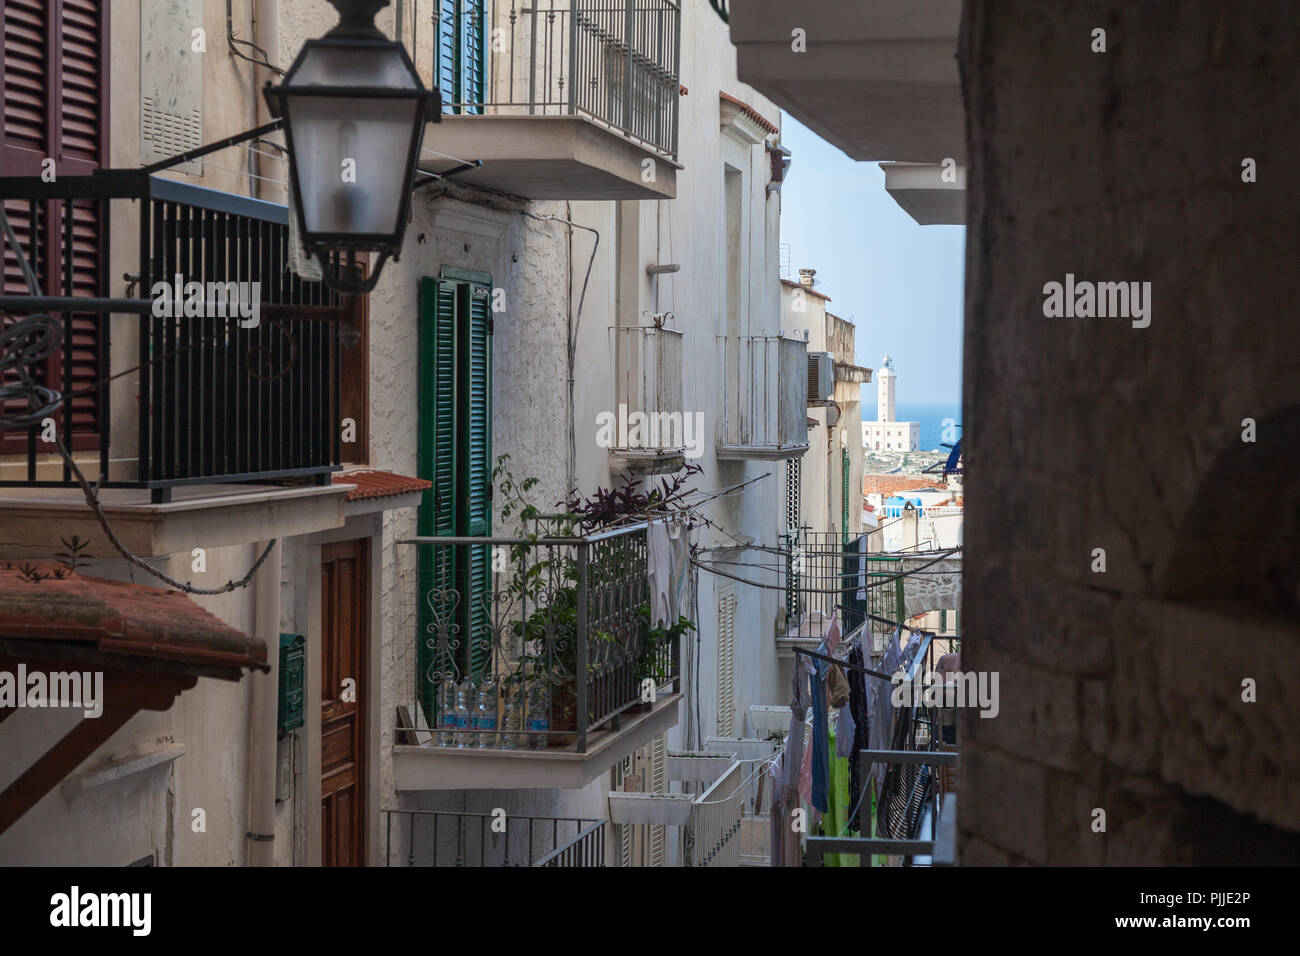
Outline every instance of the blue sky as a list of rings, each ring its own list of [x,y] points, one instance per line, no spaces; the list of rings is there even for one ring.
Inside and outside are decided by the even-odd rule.
[[[965,226],[918,226],[884,190],[884,173],[875,162],[857,163],[786,114],[782,118],[782,144],[791,150],[793,164],[782,190],[781,242],[791,245],[791,268],[817,268],[817,288],[831,297],[830,311],[855,323],[857,363],[876,369],[886,352],[892,357],[898,377],[896,395],[900,413],[905,413],[908,403],[960,405]],[[875,408],[875,381],[864,388],[864,406]]]

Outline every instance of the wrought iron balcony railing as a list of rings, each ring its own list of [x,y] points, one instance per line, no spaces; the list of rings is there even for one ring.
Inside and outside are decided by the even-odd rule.
[[[36,372],[42,383],[63,393],[55,423],[88,479],[105,487],[147,487],[162,501],[174,485],[312,476],[322,484],[339,465],[339,301],[322,283],[305,281],[289,270],[286,207],[142,174],[107,173],[42,183],[37,177],[0,179],[0,195],[48,296],[109,298],[109,246],[125,240],[108,226],[121,201],[138,202],[136,300],[121,299],[122,311],[138,313],[110,319],[110,312],[78,311],[74,298],[50,313],[63,324],[63,349]],[[68,486],[75,481],[40,425],[0,435],[0,486]],[[139,307],[161,281],[173,286],[181,276],[182,314],[160,317]],[[234,307],[256,293],[259,314],[256,327]],[[41,311],[39,302],[6,313],[6,323],[24,311]],[[5,250],[7,280],[12,278],[13,255]],[[134,374],[138,388],[113,384]],[[5,294],[23,292],[15,281],[6,281]],[[96,471],[88,452],[99,453]],[[189,294],[194,282],[202,294]]]
[[[683,418],[683,332],[656,326],[616,327],[611,330],[615,339],[616,402],[620,426],[614,449],[616,453],[628,455],[679,452],[685,447],[686,436]],[[622,428],[625,417],[638,428]],[[643,421],[630,420],[634,412],[643,417]]]
[[[383,811],[385,835],[385,866],[482,867],[548,867],[604,866],[605,821],[580,818],[526,816],[511,814],[501,817],[485,813],[391,809]]]
[[[807,404],[807,342],[777,334],[722,336],[724,360],[724,414],[720,422],[719,451],[726,457],[779,458],[800,456],[808,447]]]
[[[676,157],[678,144],[681,9],[677,0],[539,0],[519,8],[513,3],[497,25],[507,33],[505,52],[491,53],[491,75],[485,83],[485,102],[451,103],[453,112],[507,115],[572,115],[588,117],[666,156]]]
[[[413,652],[404,668],[409,683],[402,699],[409,701],[412,724],[406,736],[430,747],[508,751],[562,747],[585,753],[589,734],[601,728],[617,729],[627,711],[650,705],[678,680],[680,634],[665,626],[651,627],[645,523],[586,536],[522,537],[425,537],[403,542],[418,549],[410,617],[415,631]]]

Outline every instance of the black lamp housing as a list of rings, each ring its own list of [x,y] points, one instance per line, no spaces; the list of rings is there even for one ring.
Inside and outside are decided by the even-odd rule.
[[[279,86],[267,85],[264,92],[272,115],[284,122],[299,235],[305,250],[325,262],[330,251],[347,254],[341,276],[333,279],[326,268],[326,282],[339,291],[355,294],[372,290],[388,257],[398,258],[409,212],[410,196],[426,123],[441,120],[439,91],[426,89],[403,46],[385,37],[372,21],[389,0],[330,0],[340,14],[340,23],[324,37],[306,42]],[[363,282],[356,258],[358,253],[376,252],[380,256],[369,278]]]

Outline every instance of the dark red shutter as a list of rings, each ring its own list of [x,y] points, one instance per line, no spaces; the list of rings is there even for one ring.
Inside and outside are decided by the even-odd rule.
[[[58,177],[89,175],[104,161],[107,143],[107,0],[0,0],[3,16],[2,80],[4,113],[0,147],[0,174],[11,176],[40,176],[45,158],[53,158]],[[46,294],[84,296],[107,294],[100,280],[106,269],[106,246],[98,203],[82,200],[72,204],[71,288],[63,254],[67,213],[63,202],[50,201],[37,204],[37,224],[26,201],[6,200],[5,208]],[[66,393],[76,393],[100,379],[101,318],[91,314],[72,315],[72,363],[70,376],[62,376],[63,351],[45,370],[44,381]],[[75,449],[97,448],[105,412],[94,390],[71,398],[71,446]],[[15,257],[5,248],[3,284],[7,294],[26,294],[27,288]],[[14,453],[25,449],[26,436],[7,434],[0,451]]]

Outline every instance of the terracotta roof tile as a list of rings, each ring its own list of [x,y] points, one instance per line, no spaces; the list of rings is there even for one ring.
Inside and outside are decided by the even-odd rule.
[[[127,656],[172,661],[204,667],[265,669],[267,651],[264,641],[247,635],[225,624],[182,592],[131,583],[105,580],[75,573],[33,581],[12,565],[0,567],[0,640],[85,643],[94,644],[99,651]],[[46,575],[60,571],[59,565],[33,563],[31,567]]]
[[[748,116],[756,122],[770,134],[779,132],[779,127],[767,119],[756,109],[738,98],[724,92],[720,92],[720,97],[738,107]]]
[[[886,496],[894,495],[900,492],[922,488],[943,490],[947,487],[945,482],[918,475],[894,474],[868,474],[863,476],[863,494],[879,493]]]
[[[831,297],[819,291],[814,288],[804,287],[799,281],[786,278],[781,278],[781,283],[791,288],[802,289],[815,297],[828,302],[831,301]]]
[[[357,487],[347,494],[348,501],[386,497],[423,491],[432,487],[432,482],[425,479],[405,476],[390,472],[377,470],[363,470],[347,473],[336,474],[331,478],[334,484],[353,484]]]

